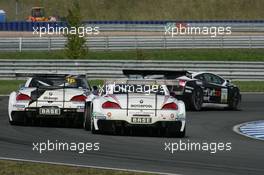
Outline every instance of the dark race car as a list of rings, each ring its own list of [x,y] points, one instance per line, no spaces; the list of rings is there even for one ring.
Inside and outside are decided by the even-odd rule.
[[[172,86],[168,86],[172,96],[176,97],[176,98],[185,102],[187,109],[195,110],[198,111],[202,109],[202,107],[209,106],[214,106],[227,107],[228,109],[237,110],[241,101],[241,96],[239,88],[228,80],[225,79],[215,74],[207,72],[200,72],[178,71],[171,71],[149,70],[123,70],[124,75],[130,78],[149,79],[174,79],[178,80],[178,84]]]

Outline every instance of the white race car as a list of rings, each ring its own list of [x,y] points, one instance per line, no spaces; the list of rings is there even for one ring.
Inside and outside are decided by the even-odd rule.
[[[128,129],[136,127],[148,127],[153,128],[162,135],[173,137],[185,137],[186,125],[185,119],[186,115],[185,105],[183,101],[180,101],[171,96],[167,88],[166,84],[170,83],[175,83],[175,80],[119,80],[117,81],[109,81],[105,83],[102,94],[94,99],[91,103],[90,108],[90,114],[86,116],[84,124],[85,129],[89,130],[91,129],[92,133],[107,132],[112,132],[122,134]]]
[[[10,124],[19,124],[23,125],[34,124],[37,122],[42,121],[46,119],[55,119],[64,121],[69,124],[74,124],[78,125],[83,124],[84,116],[87,105],[91,100],[92,96],[89,85],[86,80],[85,75],[65,75],[53,74],[43,75],[37,74],[29,78],[23,86],[16,92],[12,92],[9,97],[9,103],[8,107],[9,119]]]

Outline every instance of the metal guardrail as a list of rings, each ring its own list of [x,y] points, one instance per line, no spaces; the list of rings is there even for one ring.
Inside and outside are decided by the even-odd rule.
[[[177,36],[173,37],[169,36],[99,36],[97,37],[91,37],[87,38],[87,47],[91,50],[119,50],[142,49],[168,49],[191,48],[264,48],[264,36],[218,36],[213,38],[209,36]],[[14,38],[6,38],[2,37],[4,38],[0,38],[0,51],[44,51],[59,50],[64,49],[66,42],[66,38],[60,37],[36,37]]]
[[[264,81],[264,62],[252,62],[208,61],[164,61],[124,60],[56,60],[0,60],[0,79],[20,79],[17,75],[21,74],[30,73],[52,73],[87,74],[89,79],[104,79],[113,78],[115,79],[125,77],[122,73],[122,69],[149,70],[177,70],[200,71],[206,71],[213,72],[222,76],[225,78],[233,80],[239,80]]]

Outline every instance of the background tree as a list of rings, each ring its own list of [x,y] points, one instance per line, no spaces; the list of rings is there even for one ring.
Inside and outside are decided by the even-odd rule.
[[[76,29],[77,31],[75,32],[70,32],[66,35],[67,39],[66,50],[66,54],[67,58],[74,59],[76,59],[81,58],[86,56],[88,50],[86,46],[86,41],[85,37],[80,37],[78,33],[78,29],[80,27],[82,27],[82,19],[80,7],[79,2],[78,0],[74,0],[73,3],[73,5],[71,9],[68,9],[68,15],[67,13],[66,19],[69,29],[69,31],[73,31],[70,29]]]

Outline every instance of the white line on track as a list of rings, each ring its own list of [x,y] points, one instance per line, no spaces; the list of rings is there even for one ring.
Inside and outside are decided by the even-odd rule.
[[[142,173],[156,174],[165,175],[182,175],[180,174],[171,173],[159,172],[150,171],[136,170],[131,169],[113,168],[109,167],[93,166],[86,165],[74,164],[68,163],[56,162],[42,161],[34,160],[24,159],[12,158],[4,157],[0,157],[0,160],[18,161],[27,162],[36,163],[40,163],[54,165],[70,166],[72,167],[89,168],[99,169],[106,170],[123,171],[129,172]]]

